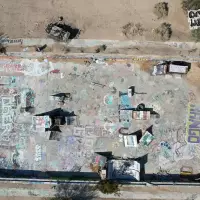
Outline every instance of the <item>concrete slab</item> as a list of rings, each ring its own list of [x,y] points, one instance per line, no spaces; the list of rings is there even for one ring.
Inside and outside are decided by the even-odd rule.
[[[9,141],[2,137],[3,131],[1,133],[0,150],[0,168],[18,169],[62,171],[79,171],[86,168],[89,169],[92,154],[96,151],[112,151],[115,156],[136,158],[148,154],[148,161],[145,168],[146,173],[159,173],[161,169],[174,174],[179,173],[182,166],[187,165],[193,166],[193,172],[199,172],[199,150],[195,144],[186,144],[185,139],[186,134],[185,130],[187,111],[187,107],[190,99],[188,94],[191,88],[187,81],[183,78],[178,80],[173,77],[167,79],[162,76],[151,76],[146,72],[140,70],[140,66],[136,63],[130,65],[129,67],[125,64],[115,63],[111,65],[107,65],[94,63],[89,66],[72,63],[51,63],[53,69],[59,69],[64,78],[60,78],[60,74],[52,74],[47,71],[40,76],[19,76],[15,88],[17,92],[15,96],[20,96],[21,91],[25,88],[30,88],[33,93],[34,104],[35,108],[33,112],[27,115],[22,111],[20,101],[13,109],[15,114],[13,120],[13,128],[6,132]],[[77,115],[72,124],[60,126],[59,140],[49,140],[46,134],[34,131],[32,125],[32,116],[53,110],[61,107],[64,111],[73,112]],[[151,115],[150,120],[136,120],[130,119],[127,122],[119,121],[119,107],[120,101],[119,92],[127,93],[129,86],[135,86],[136,94],[129,100],[135,109],[140,102],[159,115]],[[148,147],[139,145],[137,148],[125,148],[123,142],[119,142],[119,128],[128,126],[131,134],[141,129],[143,131],[152,126],[152,134],[156,137]],[[53,94],[63,92],[72,94],[72,100],[67,101],[62,105],[55,100],[50,100],[49,96]],[[109,103],[105,105],[105,97],[110,99]],[[6,90],[2,86],[1,91]],[[2,130],[7,129],[4,126]]]

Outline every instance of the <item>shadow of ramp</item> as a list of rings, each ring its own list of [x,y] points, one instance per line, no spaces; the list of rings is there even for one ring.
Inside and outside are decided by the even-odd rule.
[[[146,155],[136,158],[135,160],[140,163],[140,181],[145,181],[145,165],[148,161],[148,154],[144,154]]]
[[[74,172],[56,171],[45,171],[27,170],[16,170],[4,169],[0,169],[0,178],[17,178],[40,179],[45,179],[64,180],[92,180],[92,181],[96,180],[100,180],[98,173],[92,172]]]

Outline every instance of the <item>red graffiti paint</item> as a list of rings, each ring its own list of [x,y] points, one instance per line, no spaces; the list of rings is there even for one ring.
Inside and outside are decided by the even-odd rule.
[[[22,72],[24,69],[22,65],[21,64],[7,63],[9,64],[5,64],[3,67],[5,71],[13,71]]]
[[[0,158],[6,158],[7,157],[4,153],[0,153]]]
[[[56,69],[51,71],[49,72],[51,73],[60,73],[60,70]]]

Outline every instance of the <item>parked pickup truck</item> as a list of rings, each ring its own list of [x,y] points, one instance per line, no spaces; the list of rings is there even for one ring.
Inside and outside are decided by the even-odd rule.
[[[191,67],[191,63],[190,63],[183,61],[161,61],[161,62],[154,66],[153,65],[153,70],[152,75],[157,75],[174,74],[187,74]]]

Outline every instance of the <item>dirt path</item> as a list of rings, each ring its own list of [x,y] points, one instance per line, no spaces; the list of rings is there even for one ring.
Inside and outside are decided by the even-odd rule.
[[[152,186],[148,187],[140,186],[142,187],[134,186],[125,186],[121,188],[121,196],[111,197],[113,195],[100,195],[100,198],[96,198],[96,200],[115,200],[119,199],[124,200],[122,199],[137,200],[142,200],[147,199],[152,200],[179,199],[177,200],[182,199],[180,200],[186,199],[191,196],[191,197],[195,195],[198,200],[199,188],[200,187],[176,186]],[[0,199],[3,200],[38,200],[51,199],[47,196],[48,191],[52,194],[54,193],[54,189],[52,189],[52,185],[46,184],[18,183],[0,182]],[[5,197],[4,193],[8,194]]]

